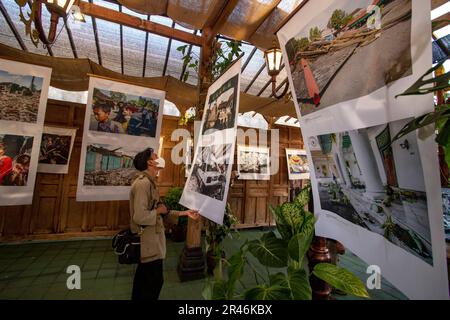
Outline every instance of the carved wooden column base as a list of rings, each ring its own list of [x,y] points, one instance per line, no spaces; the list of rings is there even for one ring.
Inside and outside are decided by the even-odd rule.
[[[179,278],[181,282],[195,280],[204,278],[205,274],[205,258],[201,247],[195,248],[189,248],[185,246],[180,257],[177,270]]]
[[[331,263],[331,257],[329,251],[327,247],[327,239],[322,237],[315,236],[313,240],[310,248],[308,253],[309,265],[309,269],[312,270],[316,264],[323,263]],[[310,278],[310,282],[312,290],[312,296],[313,300],[326,300],[330,299],[331,287],[327,283],[311,274]]]

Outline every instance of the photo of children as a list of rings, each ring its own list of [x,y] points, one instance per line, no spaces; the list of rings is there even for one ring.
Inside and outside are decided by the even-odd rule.
[[[27,184],[31,156],[31,152],[34,138],[30,136],[25,136],[2,134],[0,137],[0,186],[26,186]]]
[[[39,158],[39,164],[51,164],[66,165],[68,162],[72,136],[66,136],[60,135],[43,133]]]
[[[131,95],[120,92],[94,88],[93,93],[92,111],[90,119],[90,124],[89,129],[92,131],[139,136],[154,137],[156,136],[157,121],[160,107],[160,100],[147,97]]]

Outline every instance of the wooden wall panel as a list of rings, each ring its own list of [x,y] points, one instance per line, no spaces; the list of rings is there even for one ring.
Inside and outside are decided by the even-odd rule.
[[[36,181],[33,204],[28,206],[22,206],[0,207],[0,241],[30,240],[37,239],[62,239],[74,237],[105,235],[113,235],[119,230],[127,227],[129,223],[129,201],[83,202],[76,202],[76,192],[82,140],[85,109],[85,105],[80,104],[49,100],[45,121],[46,125],[53,125],[77,128],[77,134],[69,166],[69,171],[67,175],[47,174],[38,173]],[[257,181],[235,180],[230,187],[228,199],[233,212],[239,221],[238,227],[250,227],[265,226],[274,222],[268,207],[269,203],[276,206],[288,200],[290,187],[287,177],[285,147],[302,148],[303,142],[299,129],[282,126],[274,126],[279,129],[280,143],[280,169],[277,175],[272,175],[270,181]],[[163,142],[161,149],[161,154],[166,160],[166,167],[159,178],[160,193],[162,197],[171,186],[183,186],[185,181],[184,166],[174,164],[170,161],[172,149],[178,142],[170,141],[171,133],[179,126],[177,117],[164,116],[161,134]],[[236,170],[236,152],[233,170]],[[270,133],[267,137],[270,144]]]

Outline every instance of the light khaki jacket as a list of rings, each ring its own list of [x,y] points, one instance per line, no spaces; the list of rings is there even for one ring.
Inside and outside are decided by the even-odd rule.
[[[159,193],[154,179],[145,172],[141,172],[132,184],[130,195],[130,228],[133,233],[139,233],[141,236],[141,262],[144,263],[160,259],[164,259],[166,255],[166,242],[164,225],[162,216],[157,214],[156,210],[157,206],[160,201]],[[170,220],[169,222],[176,224],[178,220],[178,211],[171,211],[165,216]]]

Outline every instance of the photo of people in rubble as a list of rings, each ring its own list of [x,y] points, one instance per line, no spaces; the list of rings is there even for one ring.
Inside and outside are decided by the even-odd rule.
[[[37,119],[39,104],[43,81],[43,78],[26,75],[18,75],[0,69],[0,120],[17,121],[31,123],[35,123]]]
[[[329,2],[327,8],[314,16],[308,24],[299,23],[298,28],[299,32],[286,43],[285,47],[289,62],[289,67],[295,92],[302,115],[306,115],[341,102],[361,97],[371,93],[394,81],[412,74],[411,33],[412,0],[334,0]],[[310,2],[302,10],[306,17],[315,5]],[[360,72],[362,66],[365,72]]]
[[[205,110],[204,122],[202,130],[202,135],[210,134],[216,131],[233,128],[235,124],[236,114],[236,108],[238,76],[237,75],[224,83],[220,88],[210,95],[207,109]]]
[[[188,185],[187,190],[193,191],[221,201],[223,200],[227,182],[227,172],[230,161],[230,157],[232,144],[226,144],[222,145],[215,145],[202,147],[198,150],[199,154],[193,166],[190,178],[187,182]]]
[[[0,134],[0,186],[25,186],[27,185],[33,142],[33,136],[27,136],[4,134]]]
[[[156,133],[158,117],[160,110],[160,100],[147,97],[131,95],[120,92],[94,88],[93,94],[92,109],[89,130],[94,131],[118,134],[124,134],[136,136],[155,137]]]
[[[269,162],[269,155],[267,151],[257,151],[239,150],[239,173],[268,174]]]
[[[44,133],[42,137],[39,158],[39,164],[51,164],[64,165],[68,164],[71,145],[72,136],[65,136],[61,135],[51,134]]]

